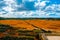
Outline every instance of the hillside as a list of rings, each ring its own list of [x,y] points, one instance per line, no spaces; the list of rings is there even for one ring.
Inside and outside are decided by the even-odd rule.
[[[60,20],[42,20],[38,19],[28,20],[15,20],[17,19],[13,20],[14,19],[10,20],[0,20],[0,24],[4,24],[7,25],[7,24],[12,26],[15,27],[19,28],[20,30],[21,28],[24,29],[30,30],[37,29],[42,29],[52,31],[56,32],[60,32]]]

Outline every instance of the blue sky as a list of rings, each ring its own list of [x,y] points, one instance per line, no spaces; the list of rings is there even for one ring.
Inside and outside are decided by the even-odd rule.
[[[60,0],[0,0],[0,17],[11,18],[60,18]]]

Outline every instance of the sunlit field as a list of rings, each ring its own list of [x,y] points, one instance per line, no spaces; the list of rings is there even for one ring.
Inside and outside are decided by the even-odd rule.
[[[0,20],[0,24],[2,24],[11,25],[11,26],[24,29],[31,30],[38,28],[39,30],[41,28],[45,30],[48,30],[56,32],[60,32],[60,20],[45,20],[35,19],[33,20]]]
[[[22,19],[18,19],[16,20],[16,19],[11,19],[11,20],[9,20],[7,19],[7,20],[0,20],[0,38],[1,40],[5,40],[6,38],[7,40],[11,39],[12,40],[16,39],[16,40],[20,40],[21,39],[21,40],[40,40],[41,39],[41,40],[47,40],[48,39],[48,40],[57,40],[58,37],[58,40],[60,39],[60,20],[46,20],[46,19],[45,20],[42,20],[42,19],[33,19],[33,20],[22,20]],[[45,33],[41,34],[41,32],[40,31],[43,31]],[[3,29],[1,29],[2,27]],[[33,30],[35,30],[34,32]],[[36,32],[38,32],[36,33]],[[5,29],[4,28],[5,28]],[[48,32],[48,33],[47,32]],[[47,33],[47,34],[46,33]],[[40,38],[41,37],[41,38]],[[2,39],[1,39],[2,38]],[[7,39],[8,38],[8,39]]]

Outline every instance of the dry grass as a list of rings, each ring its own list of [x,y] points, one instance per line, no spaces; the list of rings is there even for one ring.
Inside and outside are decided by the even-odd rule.
[[[7,24],[13,26],[13,27],[18,27],[18,28],[28,29],[28,30],[32,30],[36,28],[34,26],[38,27],[38,28],[41,28],[46,30],[51,30],[52,31],[60,32],[60,20],[40,20],[40,19],[34,19],[34,20],[0,20],[0,24]],[[33,27],[32,25],[34,25]],[[31,24],[32,24],[32,25]]]

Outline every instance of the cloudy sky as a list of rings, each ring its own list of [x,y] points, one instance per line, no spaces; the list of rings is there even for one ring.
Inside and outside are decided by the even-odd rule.
[[[60,0],[0,0],[0,17],[11,18],[60,18]]]

